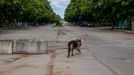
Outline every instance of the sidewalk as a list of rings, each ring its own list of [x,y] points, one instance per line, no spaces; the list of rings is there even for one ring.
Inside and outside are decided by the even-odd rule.
[[[134,34],[134,31],[123,31],[126,33],[130,34]]]

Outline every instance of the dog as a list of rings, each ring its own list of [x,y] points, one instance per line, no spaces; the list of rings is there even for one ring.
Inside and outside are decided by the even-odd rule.
[[[69,59],[70,53],[71,52],[72,57],[73,55],[73,51],[76,50],[81,54],[80,48],[81,44],[81,39],[75,39],[77,40],[72,40],[68,42],[68,56],[67,56]]]

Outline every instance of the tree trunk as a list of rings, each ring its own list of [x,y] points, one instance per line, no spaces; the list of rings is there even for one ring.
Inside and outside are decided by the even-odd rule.
[[[112,26],[111,30],[115,29],[116,23],[113,23]]]
[[[116,24],[117,20],[113,18],[111,21],[112,21],[112,26],[111,30],[115,29]]]
[[[134,31],[134,20],[132,20],[132,26],[131,30]]]

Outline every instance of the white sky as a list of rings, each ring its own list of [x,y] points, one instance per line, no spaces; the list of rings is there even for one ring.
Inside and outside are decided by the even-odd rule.
[[[61,18],[64,18],[64,13],[66,8],[70,1],[71,0],[47,0],[51,2],[51,5],[55,13],[61,16]]]

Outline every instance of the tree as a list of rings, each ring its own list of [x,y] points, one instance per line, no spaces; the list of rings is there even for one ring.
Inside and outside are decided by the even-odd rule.
[[[8,25],[11,25],[11,23],[24,22],[30,23],[32,22],[47,23],[55,22],[56,15],[52,9],[48,1],[46,0],[0,0],[0,12],[1,10],[0,17],[0,24],[7,25],[4,23],[8,22]]]
[[[65,20],[69,22],[77,22],[81,21],[94,22],[107,22],[111,23],[112,28],[114,28],[116,24],[116,22],[121,21],[119,20],[132,19],[134,15],[134,10],[133,6],[134,4],[134,0],[71,0],[70,3],[67,8],[65,14]]]
[[[75,22],[76,23],[84,21],[90,22],[93,21],[93,15],[91,13],[90,4],[90,0],[71,0],[71,1],[67,8],[65,12],[65,20],[71,22]]]

